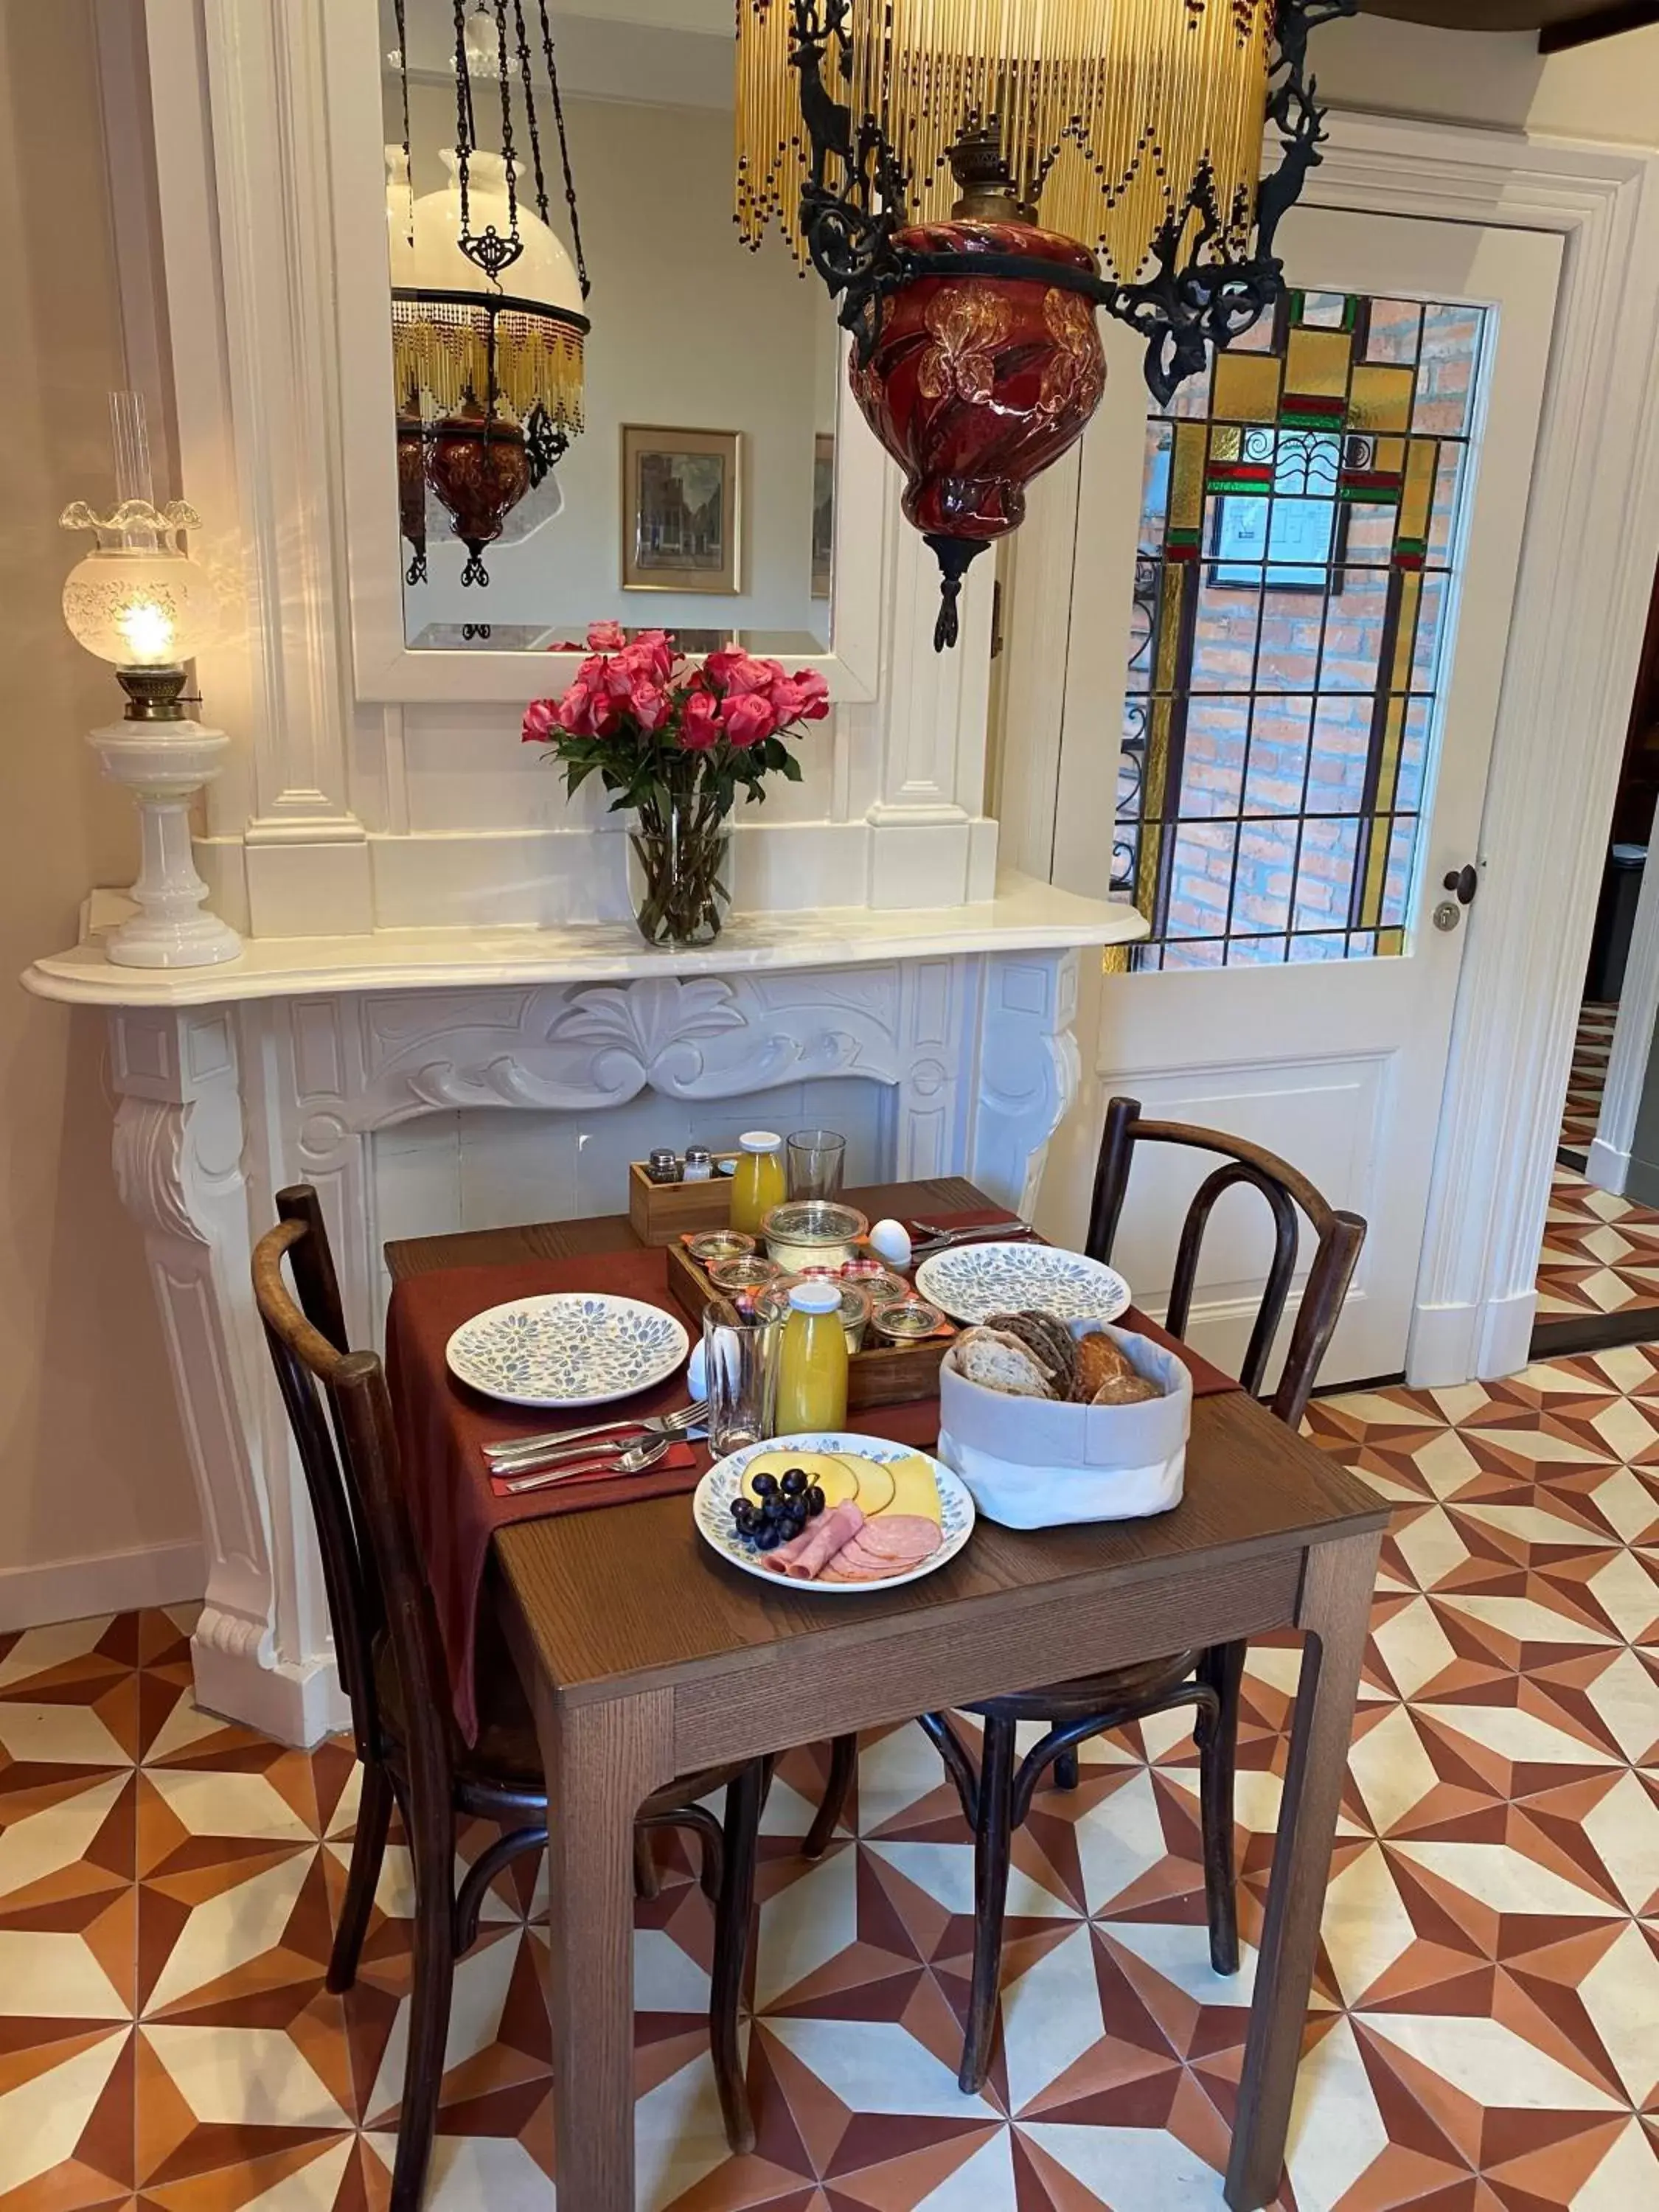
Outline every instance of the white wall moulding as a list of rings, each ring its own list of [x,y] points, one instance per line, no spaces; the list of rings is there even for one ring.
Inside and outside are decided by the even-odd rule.
[[[192,1648],[201,1702],[287,1741],[308,1742],[343,1721],[308,1509],[261,1334],[249,1279],[250,1253],[284,1183],[308,1180],[322,1191],[355,1340],[378,1337],[382,1289],[376,1138],[421,1119],[487,1108],[516,1117],[605,1115],[641,1096],[720,1107],[823,1080],[878,1085],[883,1175],[967,1174],[1005,1205],[1030,1208],[1048,1141],[1076,1097],[1078,950],[1139,932],[1128,910],[1014,881],[988,903],[891,918],[867,910],[743,921],[702,952],[653,953],[629,927],[563,931],[387,933],[361,939],[256,941],[234,969],[143,972],[114,967],[96,933],[126,908],[115,897],[93,902],[88,940],[76,952],[38,963],[24,980],[39,994],[108,1009],[118,1188],[143,1237],[202,1508],[204,1605]],[[412,1185],[407,1150],[398,1179],[398,1218],[434,1232],[471,1225],[437,1147]],[[621,1189],[599,1194],[591,1211],[622,1211]]]
[[[105,1614],[185,1605],[201,1598],[206,1572],[200,1544],[188,1541],[0,1570],[0,1635]]]
[[[1557,233],[1568,242],[1481,838],[1482,891],[1468,924],[1407,1379],[1430,1387],[1510,1372],[1525,1361],[1535,1271],[1609,815],[1659,540],[1659,406],[1645,371],[1659,333],[1659,163],[1644,153],[1529,140],[1506,134],[1340,117],[1307,194],[1311,204],[1418,214]]]

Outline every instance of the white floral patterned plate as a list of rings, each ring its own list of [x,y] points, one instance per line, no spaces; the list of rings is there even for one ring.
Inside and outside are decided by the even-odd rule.
[[[696,1526],[706,1542],[729,1563],[792,1595],[815,1594],[851,1597],[893,1589],[938,1571],[963,1549],[976,1518],[973,1498],[960,1478],[937,1459],[910,1446],[866,1435],[846,1432],[802,1433],[763,1441],[731,1454],[711,1467],[700,1480],[692,1500]],[[730,1512],[748,1463],[758,1455],[791,1449],[819,1453],[845,1453],[880,1462],[914,1457],[927,1460],[939,1486],[943,1540],[939,1549],[916,1568],[876,1582],[783,1581],[763,1565],[763,1554],[738,1534]]]
[[[477,1315],[455,1331],[446,1346],[446,1362],[454,1376],[483,1395],[507,1403],[533,1407],[574,1407],[608,1402],[649,1388],[670,1376],[688,1354],[688,1332],[675,1317],[657,1306],[617,1295],[572,1292],[539,1296],[504,1304]]]
[[[921,1295],[957,1321],[977,1324],[995,1313],[1036,1308],[1063,1320],[1112,1321],[1129,1305],[1129,1285],[1115,1270],[1081,1254],[1035,1243],[983,1243],[960,1245],[932,1255],[918,1267],[915,1281]]]

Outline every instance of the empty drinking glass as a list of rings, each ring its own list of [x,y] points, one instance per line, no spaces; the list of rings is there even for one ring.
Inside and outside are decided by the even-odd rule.
[[[805,1129],[790,1133],[787,1142],[788,1193],[790,1199],[831,1199],[842,1189],[845,1159],[845,1139],[842,1134],[828,1129]]]
[[[708,1405],[707,1426],[711,1451],[718,1457],[766,1439],[775,1432],[777,1326],[745,1316],[732,1319],[732,1310],[712,1306],[704,1314],[703,1343]]]

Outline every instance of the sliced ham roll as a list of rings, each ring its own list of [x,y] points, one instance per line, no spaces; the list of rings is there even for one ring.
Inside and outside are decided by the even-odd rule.
[[[763,1565],[770,1571],[796,1580],[815,1579],[845,1546],[851,1542],[866,1525],[865,1516],[857,1504],[848,1501],[823,1514],[809,1528],[763,1559]]]

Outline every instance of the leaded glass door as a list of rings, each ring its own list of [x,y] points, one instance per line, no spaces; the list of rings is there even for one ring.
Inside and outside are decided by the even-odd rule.
[[[1149,424],[1115,846],[1114,889],[1130,896],[1152,926],[1133,966],[1170,969],[1400,955],[1417,847],[1425,769],[1439,698],[1448,602],[1471,480],[1471,442],[1495,336],[1493,312],[1478,304],[1299,289]]]
[[[1097,1095],[1127,1090],[1159,1117],[1225,1127],[1281,1152],[1372,1228],[1327,1379],[1394,1373],[1404,1369],[1466,921],[1434,926],[1446,872],[1504,857],[1481,846],[1482,815],[1559,277],[1559,241],[1537,233],[1298,209],[1284,232],[1291,291],[1278,313],[1162,412],[1107,425],[1106,435],[1144,441],[1139,502],[1091,495],[1091,457],[1083,461],[1071,635],[1091,639],[1114,596],[1123,689],[1098,704],[1092,750],[1076,687],[1068,688],[1055,805],[1056,880],[1131,899],[1152,932],[1103,988]],[[1239,1355],[1268,1249],[1249,1193],[1223,1199],[1195,1310],[1194,1340],[1223,1361]],[[1174,1165],[1142,1178],[1132,1195],[1119,1256],[1139,1297],[1158,1310],[1172,1259],[1168,1224],[1202,1170]],[[1115,769],[1102,721],[1121,712]]]

